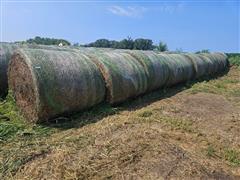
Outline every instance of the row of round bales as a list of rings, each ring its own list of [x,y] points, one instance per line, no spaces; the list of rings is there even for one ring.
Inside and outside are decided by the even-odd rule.
[[[14,53],[11,59],[8,70],[8,80],[10,88],[13,91],[17,104],[28,121],[35,122],[41,122],[65,114],[82,110],[95,105],[101,102],[106,101],[112,104],[116,104],[125,101],[125,100],[162,87],[169,86],[201,77],[207,75],[212,75],[224,71],[228,65],[227,56],[221,53],[203,54],[166,54],[149,51],[125,50],[107,50],[101,49],[83,48],[71,50],[54,50],[26,48],[21,48]]]

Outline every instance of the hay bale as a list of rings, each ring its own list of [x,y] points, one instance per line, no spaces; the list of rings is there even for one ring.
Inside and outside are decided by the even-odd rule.
[[[227,68],[228,64],[227,56],[225,54],[221,53],[202,53],[197,55],[199,56],[199,57],[205,60],[208,65],[209,65],[208,68],[209,73],[207,73],[211,75],[219,73],[223,71]]]
[[[214,59],[215,61],[216,62],[217,62],[218,69],[217,70],[218,73],[224,71],[228,65],[228,60],[226,55],[222,53],[212,53],[210,54],[205,54],[207,55],[211,58],[209,59]]]
[[[182,54],[158,54],[159,58],[163,58],[167,59],[164,61],[167,63],[169,70],[169,76],[167,80],[166,85],[169,86],[183,82],[185,82],[194,78],[195,73],[194,70],[194,66],[191,60]]]
[[[164,86],[165,85],[170,73],[169,70],[165,57],[161,56],[158,56],[155,52],[151,51],[146,51],[128,50],[130,51],[125,51],[128,53],[141,63],[144,68],[145,72],[147,76],[147,82],[148,86],[147,91],[151,91],[159,88]]]
[[[194,78],[199,78],[208,74],[209,74],[209,68],[211,61],[209,61],[206,59],[202,58],[195,54],[188,53],[186,54],[182,54],[186,57],[190,59],[193,65],[194,69]]]
[[[51,45],[51,46],[44,45],[30,44],[23,44],[5,43],[0,43],[0,97],[5,97],[7,94],[8,89],[7,74],[8,65],[12,55],[13,55],[14,51],[18,49],[19,48],[24,48],[41,49],[51,50],[66,51],[76,51],[76,49],[68,47],[60,47]]]
[[[21,49],[13,54],[9,67],[8,76],[9,74],[9,87],[13,92],[16,99],[16,102],[27,119],[32,122],[38,122],[46,120],[62,114],[81,110],[94,105],[104,100],[105,92],[104,80],[97,66],[86,56],[82,54],[70,51],[60,51],[37,49]]]
[[[133,97],[137,96],[146,92],[147,88],[147,77],[143,67],[137,60],[127,53],[123,51],[108,51],[101,50],[97,51],[88,51],[83,52],[98,66],[102,73],[105,80],[107,91],[107,100],[110,104],[114,104],[122,102],[127,99]]]
[[[8,64],[12,54],[17,47],[15,44],[7,43],[0,43],[0,97],[2,97],[6,96],[8,88],[7,78],[7,74]]]

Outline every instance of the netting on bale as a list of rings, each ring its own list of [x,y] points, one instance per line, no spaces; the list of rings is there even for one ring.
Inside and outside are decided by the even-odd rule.
[[[186,57],[190,59],[193,65],[194,71],[195,75],[194,73],[194,78],[199,78],[203,76],[208,74],[209,70],[209,63],[211,63],[206,60],[194,54],[188,53],[186,54],[182,54]]]
[[[193,64],[190,59],[181,54],[158,54],[159,58],[161,58],[165,59],[165,63],[166,62],[169,69],[169,76],[166,83],[167,86],[170,86],[178,83],[185,82],[194,78],[195,73]]]
[[[146,92],[147,88],[147,77],[143,67],[137,60],[127,53],[123,51],[104,51],[89,51],[84,53],[89,56],[92,61],[97,64],[102,73],[105,80],[107,91],[107,101],[112,104],[120,103],[129,98],[134,97]]]
[[[226,68],[227,64],[227,56],[221,53],[206,53],[201,55],[208,57],[215,65],[216,63],[216,68],[215,73],[218,73],[222,71]]]
[[[151,91],[159,88],[164,86],[169,76],[169,69],[165,58],[161,56],[158,56],[155,52],[151,51],[140,51],[134,50],[132,51],[128,50],[130,51],[125,51],[128,53],[141,63],[146,73],[147,77],[147,82],[148,86],[147,91]]]
[[[96,65],[88,57],[83,54],[69,51],[60,51],[37,49],[21,49],[13,54],[8,73],[9,77],[9,87],[13,90],[17,105],[18,105],[27,119],[33,122],[38,122],[46,120],[62,114],[81,110],[103,101],[105,96],[105,84],[101,73]]]
[[[7,74],[8,64],[12,54],[17,47],[15,44],[5,43],[0,43],[0,97],[6,96],[8,87],[7,78]]]
[[[8,90],[7,73],[8,66],[10,59],[16,49],[17,50],[18,48],[22,48],[41,49],[52,50],[65,51],[76,51],[76,49],[75,48],[65,47],[60,47],[52,45],[47,46],[47,45],[28,44],[23,44],[5,43],[0,43],[0,97],[2,97],[6,96]]]

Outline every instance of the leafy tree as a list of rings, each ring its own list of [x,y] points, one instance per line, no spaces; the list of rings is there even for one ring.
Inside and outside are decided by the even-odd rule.
[[[36,37],[32,39],[33,38],[31,38],[25,41],[28,43],[33,44],[51,45],[59,45],[61,42],[64,46],[67,45],[71,45],[71,43],[66,40],[62,39],[48,38],[44,38],[37,36]]]
[[[97,40],[94,44],[94,47],[96,47],[109,48],[110,46],[110,41],[106,39],[101,39]]]
[[[160,52],[168,51],[168,48],[166,43],[160,41],[160,42],[157,48]]]
[[[120,43],[118,41],[112,40],[114,41],[110,41],[110,47],[112,48],[119,49],[120,47]]]
[[[94,42],[87,44],[83,45],[83,47],[98,47],[107,48],[124,49],[131,49],[144,50],[148,50],[159,49],[159,46],[157,46],[153,45],[153,41],[149,39],[147,39],[139,38],[134,40],[130,37],[127,37],[127,38],[120,41],[118,41],[112,40],[112,41],[105,39],[99,39]],[[161,51],[166,51],[167,49],[167,45],[162,43],[160,43],[160,47]]]
[[[118,48],[121,49],[133,49],[134,47],[134,40],[130,37],[126,38],[128,39],[123,39],[123,40],[119,42],[119,44]]]
[[[134,49],[141,50],[151,50],[155,47],[153,47],[153,43],[152,40],[148,39],[144,39],[141,38],[137,39],[134,41]]]
[[[204,50],[198,51],[197,50],[196,54],[203,53],[209,53],[211,52],[207,49],[202,49]]]

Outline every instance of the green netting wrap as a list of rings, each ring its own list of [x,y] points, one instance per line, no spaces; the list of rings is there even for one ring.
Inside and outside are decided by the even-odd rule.
[[[15,44],[5,43],[0,43],[0,97],[6,96],[8,87],[7,78],[7,74],[8,64],[12,54],[17,47]]]
[[[215,66],[215,71],[212,73],[218,73],[222,71],[226,68],[227,64],[227,56],[221,53],[203,53],[202,55],[209,58],[213,63]]]
[[[147,77],[143,67],[137,60],[127,53],[123,51],[105,51],[101,50],[99,51],[85,51],[85,54],[90,57],[94,63],[96,63],[101,71],[105,80],[106,85],[107,89],[107,101],[112,104],[115,104],[123,101],[131,97],[135,97],[147,91]]]
[[[51,50],[66,51],[75,51],[75,49],[74,48],[66,47],[50,46],[43,45],[29,44],[23,44],[5,43],[1,43],[0,41],[0,97],[2,97],[6,96],[8,90],[7,73],[8,65],[12,55],[13,55],[14,51],[20,48],[24,48],[41,49]]]
[[[141,94],[166,86],[170,86],[179,83],[224,71],[228,66],[227,55],[220,53],[216,53],[208,54],[204,53],[198,54],[184,53],[180,54],[162,53],[151,51],[123,50],[88,48],[80,48],[32,45],[21,45],[21,48],[16,51],[12,56],[9,67],[8,78],[9,85],[15,96],[17,104],[20,108],[25,116],[29,121],[36,122],[43,121],[57,116],[63,114],[81,110],[93,106],[98,103],[105,101],[114,104],[122,102],[129,98],[135,97]],[[13,48],[6,46],[4,49],[5,54],[3,59],[11,59],[6,54],[11,54],[17,47]],[[5,62],[5,69],[8,67]]]
[[[26,118],[30,121],[35,122],[46,120],[61,114],[80,110],[94,105],[104,100],[105,94],[105,84],[100,71],[96,65],[88,57],[83,54],[70,51],[59,51],[36,49],[19,49],[12,57],[9,69],[9,87],[13,90],[16,101]]]
[[[202,58],[195,54],[192,54],[188,53],[183,55],[184,56],[189,59],[192,63],[193,64],[194,76],[193,78],[198,78],[203,76],[209,74],[209,68],[211,61],[209,61],[206,59]]]
[[[151,51],[136,51],[138,50],[130,51],[130,50],[126,52],[128,53],[137,60],[141,63],[146,73],[147,77],[148,91],[151,91],[159,88],[165,85],[167,80],[169,76],[169,69],[165,58],[161,56],[158,56],[155,52]]]
[[[183,55],[181,54],[158,54],[159,58],[165,58],[165,62],[166,62],[170,72],[169,76],[167,80],[166,85],[169,86],[179,83],[188,81],[189,80],[193,79],[195,73],[194,68],[194,66],[191,60]]]

